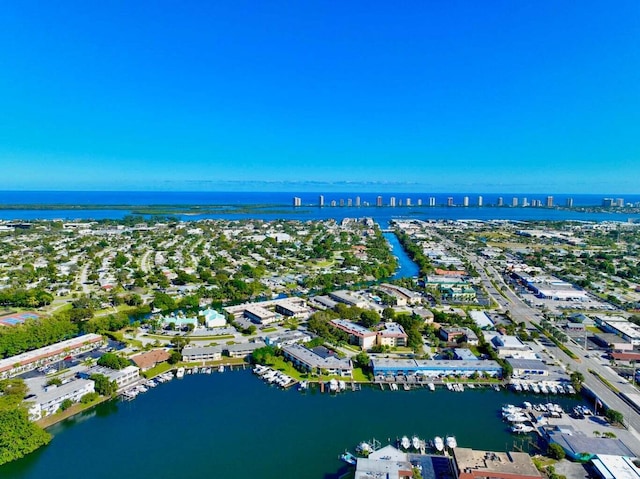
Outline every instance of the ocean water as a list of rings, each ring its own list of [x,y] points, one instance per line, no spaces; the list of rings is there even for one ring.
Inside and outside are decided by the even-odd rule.
[[[423,205],[428,203],[429,196],[435,196],[437,206],[433,207],[421,206],[375,207],[377,194],[367,193],[332,193],[325,195],[325,208],[318,207],[319,194],[304,192],[119,192],[0,191],[0,219],[7,220],[64,219],[120,219],[135,212],[135,206],[161,205],[174,206],[198,206],[227,205],[224,211],[207,214],[180,214],[172,215],[184,220],[213,219],[254,219],[273,220],[286,218],[304,220],[342,219],[346,217],[372,217],[382,225],[395,218],[437,219],[476,219],[481,220],[502,219],[520,221],[542,220],[609,221],[640,221],[640,214],[619,213],[614,209],[604,212],[583,212],[542,208],[532,208],[490,207],[497,202],[498,196],[502,196],[506,204],[510,204],[512,197],[546,200],[544,195],[506,194],[483,194],[485,207],[472,206],[477,202],[477,194],[469,194],[471,207],[444,207],[448,197],[454,197],[454,204],[462,204],[463,194],[437,194],[393,193],[383,194],[383,204],[387,205],[392,196],[406,204],[406,199],[410,197],[413,206],[422,198]],[[600,205],[603,197],[616,195],[573,195],[574,206]],[[42,209],[3,209],[3,205],[68,205],[70,208]],[[349,198],[355,203],[356,195],[361,197],[361,207],[329,206],[333,199],[339,206],[341,198],[346,205]],[[569,195],[554,195],[554,202],[563,206]],[[624,197],[626,202],[640,202],[640,195]],[[258,205],[249,211],[232,211],[236,208],[250,205]],[[302,206],[296,208],[292,206],[293,197],[300,197]],[[132,205],[131,209],[108,209],[108,206]],[[74,205],[83,206],[83,209],[73,209]],[[102,206],[92,209],[93,204]]]

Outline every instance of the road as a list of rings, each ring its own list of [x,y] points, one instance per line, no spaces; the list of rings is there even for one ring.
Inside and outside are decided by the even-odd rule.
[[[584,377],[584,385],[596,395],[604,405],[620,412],[624,415],[626,424],[636,437],[640,438],[640,414],[633,409],[616,393],[611,390],[599,379],[588,370],[595,371],[621,392],[629,394],[638,394],[638,390],[608,367],[595,358],[586,357],[590,353],[571,340],[564,345],[580,359],[575,361],[550,341],[543,345],[549,353],[569,369],[582,373]],[[528,328],[534,328],[533,323],[539,324],[542,317],[539,312],[526,304],[505,282],[501,274],[489,263],[481,259],[473,253],[466,253],[451,241],[438,235],[447,248],[454,250],[468,259],[476,269],[480,276],[488,293],[502,309],[509,311],[512,320],[516,323],[524,322]],[[499,286],[500,291],[493,285]]]

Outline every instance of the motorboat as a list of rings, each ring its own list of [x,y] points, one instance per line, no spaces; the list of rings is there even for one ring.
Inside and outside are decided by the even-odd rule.
[[[179,367],[176,372],[176,377],[179,378],[183,378],[185,373],[185,368],[183,367]]]
[[[457,442],[455,437],[453,436],[447,436],[445,440],[446,446],[451,449],[455,449],[457,446]]]
[[[526,425],[522,423],[518,423],[516,424],[515,424],[510,428],[511,432],[518,434],[527,434],[532,432],[536,429],[534,427]]]
[[[407,436],[403,436],[401,439],[400,444],[403,449],[408,449],[411,447],[411,443],[408,437]]]
[[[433,441],[435,449],[440,452],[444,450],[444,443],[441,437],[437,436],[436,436]]]
[[[411,444],[414,449],[419,450],[421,446],[421,441],[417,436],[413,436],[411,440]]]
[[[345,451],[344,453],[340,455],[340,459],[344,462],[345,462],[351,465],[356,465],[357,463],[357,458],[349,452]]]

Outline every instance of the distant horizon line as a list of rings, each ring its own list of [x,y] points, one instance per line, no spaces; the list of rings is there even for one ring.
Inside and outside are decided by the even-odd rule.
[[[0,189],[0,193],[155,193],[164,194],[203,193],[220,193],[253,194],[265,193],[319,195],[356,194],[382,195],[401,194],[409,194],[444,195],[448,194],[465,195],[554,195],[567,196],[571,195],[613,197],[630,196],[640,196],[640,193],[626,192],[622,193],[602,192],[570,192],[550,191],[546,192],[524,191],[502,191],[498,192],[478,191],[442,190],[438,191],[428,190],[419,191],[397,190],[392,191],[338,190],[333,191],[285,190],[275,190],[271,189],[251,190],[212,189],[204,190],[172,190],[150,189]]]

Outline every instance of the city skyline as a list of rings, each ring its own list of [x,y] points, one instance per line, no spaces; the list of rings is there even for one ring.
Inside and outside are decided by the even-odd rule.
[[[0,130],[1,190],[239,191],[253,189],[286,191],[314,184],[317,192],[328,187],[366,191],[497,192],[639,194],[636,178],[640,176],[640,95],[636,86],[640,71],[640,45],[635,22],[640,7],[633,1],[616,2],[615,8],[593,1],[547,5],[501,2],[487,6],[464,0],[453,4],[410,3],[397,10],[382,2],[316,5],[312,8],[293,3],[263,6],[242,2],[167,4],[106,5],[65,3],[52,5],[9,4],[0,22],[0,40],[8,47],[1,51],[0,103],[5,113]]]

